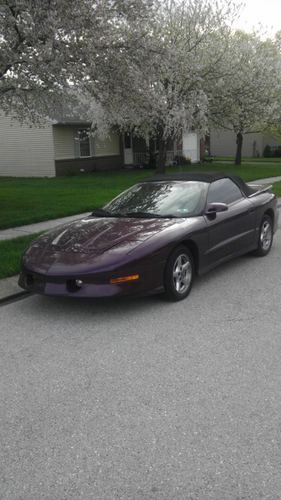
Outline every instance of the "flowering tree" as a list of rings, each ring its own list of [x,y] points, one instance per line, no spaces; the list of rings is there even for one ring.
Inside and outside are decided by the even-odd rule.
[[[281,143],[281,109],[280,109],[270,122],[269,125],[267,124],[265,129],[264,132],[271,136],[273,138],[280,143]],[[275,35],[275,45],[280,54],[281,54],[281,31],[278,31]],[[280,96],[276,99],[281,103],[281,89],[279,95]]]
[[[204,135],[208,126],[208,118],[209,100],[212,96],[214,83],[225,71],[223,63],[227,49],[231,30],[226,21],[230,21],[235,13],[233,6],[228,2],[214,3],[210,0],[163,0],[153,18],[149,20],[150,26],[146,38],[137,45],[133,54],[126,58],[122,50],[107,59],[108,75],[103,74],[95,79],[90,71],[87,84],[88,100],[92,106],[93,124],[101,131],[105,131],[113,125],[118,125],[121,130],[131,130],[135,135],[158,138],[159,143],[159,170],[164,171],[167,142],[169,138],[176,139],[181,135],[183,129],[188,130],[196,129]]]
[[[0,23],[1,27],[0,44],[0,108],[15,115],[21,120],[29,119],[34,122],[58,112],[68,102],[72,108],[76,94],[86,76],[86,63],[89,67],[93,79],[102,72],[108,75],[106,61],[107,57],[113,57],[114,52],[133,48],[139,36],[143,34],[140,28],[136,28],[138,23],[142,26],[142,20],[149,17],[152,6],[152,0],[78,0],[17,0],[0,0]],[[86,57],[90,46],[91,58]]]
[[[230,57],[225,67],[225,75],[216,82],[213,98],[210,102],[210,120],[216,126],[235,131],[237,146],[235,164],[240,165],[242,156],[243,135],[255,131],[262,131],[268,126],[275,123],[281,115],[281,58],[277,43],[271,40],[262,41],[257,34],[248,34],[241,32],[235,32],[230,41]]]
[[[15,115],[21,120],[29,119],[35,122],[46,116],[52,117],[62,113],[70,107],[73,113],[76,106],[86,119],[93,121],[93,130],[104,134],[113,126],[118,126],[121,131],[131,131],[137,136],[157,138],[159,143],[159,169],[164,170],[168,139],[179,139],[183,130],[197,130],[204,136],[210,124],[217,123],[235,130],[238,142],[237,163],[241,157],[243,134],[257,126],[264,126],[277,111],[277,95],[280,88],[280,37],[274,42],[262,42],[258,37],[238,33],[233,35],[230,25],[237,12],[229,0],[118,0],[26,0],[2,0],[0,4],[0,20],[2,28],[0,39],[0,108]]]

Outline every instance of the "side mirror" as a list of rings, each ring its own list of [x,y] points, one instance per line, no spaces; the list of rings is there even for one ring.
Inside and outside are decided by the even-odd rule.
[[[206,210],[205,213],[208,216],[215,218],[217,213],[227,211],[228,209],[228,205],[224,203],[216,202],[215,203],[211,203],[207,204]]]

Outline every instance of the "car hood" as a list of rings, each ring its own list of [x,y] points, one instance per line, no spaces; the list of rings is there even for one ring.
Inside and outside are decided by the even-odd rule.
[[[145,219],[123,218],[101,218],[89,217],[62,227],[48,234],[48,244],[58,251],[65,252],[96,254],[103,252],[121,243],[143,242],[149,237],[174,223],[174,219]]]
[[[157,218],[153,219],[121,218],[105,218],[89,217],[57,228],[43,235],[33,243],[24,256],[24,265],[40,272],[45,272],[55,265],[59,266],[63,265],[74,266],[82,261],[86,264],[93,261],[93,257],[101,255],[111,250],[115,252],[119,250],[123,255],[129,253],[134,248],[154,235],[175,224],[175,219],[167,219]]]

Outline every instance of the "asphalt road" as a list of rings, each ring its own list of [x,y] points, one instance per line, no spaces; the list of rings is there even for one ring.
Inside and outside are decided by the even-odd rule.
[[[281,231],[278,232],[270,255],[266,258],[242,257],[197,280],[190,297],[181,303],[170,304],[157,297],[117,301],[84,301],[60,300],[35,296],[0,308],[0,382],[1,386],[0,467],[0,498],[25,500],[112,499],[183,499],[187,500],[204,499],[281,499]]]

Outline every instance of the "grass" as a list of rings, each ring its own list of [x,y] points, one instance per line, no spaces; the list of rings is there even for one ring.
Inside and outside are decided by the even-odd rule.
[[[110,171],[70,177],[46,178],[20,178],[0,177],[0,229],[9,228],[89,211],[102,206],[118,193],[144,178],[154,174],[153,170],[124,170],[120,171]],[[245,159],[242,166],[237,167],[229,163],[216,163],[184,167],[170,168],[167,172],[184,171],[223,171],[227,173],[237,173],[246,181],[253,180],[264,177],[281,176],[281,159],[276,162],[260,160],[257,164]]]
[[[281,182],[276,182],[278,183],[274,183],[273,188],[273,192],[279,197],[281,197]]]
[[[247,158],[243,159],[243,164],[247,163],[248,164],[268,164],[266,165],[273,163],[281,163],[281,158],[276,157],[270,158],[258,157],[260,158]],[[219,161],[219,162],[223,161],[230,162],[234,162],[234,157],[230,156],[216,156],[218,157],[214,157],[214,161]]]
[[[56,218],[88,211],[101,206],[120,192],[147,175],[151,172],[135,171],[121,171],[119,172],[105,172],[88,175],[71,177],[49,178],[0,178],[0,229],[8,228]]]
[[[34,234],[27,236],[19,237],[15,239],[6,241],[0,241],[0,253],[1,257],[0,262],[0,279],[15,275],[19,273],[20,267],[20,260],[21,256],[26,249],[29,245],[39,234]]]

